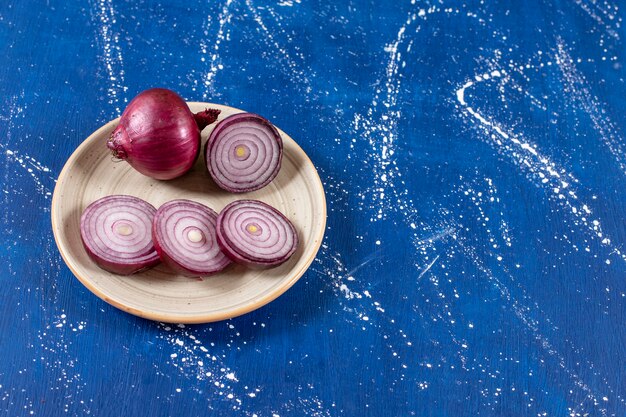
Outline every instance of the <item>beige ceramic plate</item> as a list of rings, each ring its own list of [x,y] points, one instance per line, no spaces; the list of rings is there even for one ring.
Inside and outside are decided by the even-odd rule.
[[[270,302],[290,288],[304,273],[313,260],[320,246],[325,228],[326,216],[325,196],[319,176],[307,155],[288,135],[280,131],[284,144],[284,156],[280,173],[268,186],[255,192],[237,195],[219,189],[210,179],[201,156],[193,169],[182,177],[169,181],[154,180],[137,172],[124,162],[114,162],[105,144],[107,137],[118,124],[118,118],[106,124],[86,139],[70,157],[58,178],[52,201],[52,227],[57,245],[64,260],[76,277],[94,294],[116,307],[135,315],[159,321],[183,323],[203,323],[231,318],[254,310]],[[259,199],[277,208],[292,221],[299,235],[300,245],[290,260],[276,268],[258,271],[235,265],[216,275],[200,279],[193,279],[174,274],[164,266],[130,276],[119,276],[100,269],[90,259],[82,246],[79,227],[81,214],[86,206],[98,198],[113,194],[128,194],[142,198],[157,207],[172,199],[185,198],[201,202],[219,211],[231,201],[242,198]],[[208,107],[221,109],[220,119],[242,111],[229,107],[206,103],[189,103],[191,110],[196,113]],[[210,125],[202,133],[203,145],[212,129]]]

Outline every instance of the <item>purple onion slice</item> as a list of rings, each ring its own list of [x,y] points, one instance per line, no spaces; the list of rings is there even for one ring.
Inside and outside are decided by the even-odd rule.
[[[155,266],[160,260],[152,241],[151,228],[156,209],[150,204],[143,200],[136,197],[125,195],[113,195],[102,198],[91,203],[84,211],[81,217],[80,228],[82,242],[89,256],[103,269],[121,275],[129,275]]]
[[[266,268],[280,265],[289,259],[294,253],[298,245],[298,235],[292,223],[280,212],[268,204],[255,200],[238,200],[227,205],[220,213],[217,220],[217,239],[220,246],[226,255],[235,262],[249,267]]]
[[[283,151],[283,145],[281,137],[276,128],[266,119],[258,115],[250,113],[240,113],[227,117],[218,123],[210,135],[205,148],[205,160],[209,173],[218,186],[230,192],[239,193],[257,190],[264,187],[274,179],[280,170]]]
[[[155,214],[152,229],[152,235],[155,247],[162,261],[176,272],[191,277],[198,277],[211,275],[225,268],[231,262],[221,250],[216,240],[216,227],[217,213],[210,208],[200,203],[183,199],[169,201],[162,205]]]

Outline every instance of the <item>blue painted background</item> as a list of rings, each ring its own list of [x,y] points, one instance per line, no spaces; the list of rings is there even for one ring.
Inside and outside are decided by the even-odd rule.
[[[246,0],[207,1],[29,0],[0,4],[0,95],[3,105],[0,114],[0,225],[0,415],[193,416],[626,416],[626,225],[626,145],[623,12],[620,2],[599,0],[542,0],[485,2]],[[89,293],[65,267],[55,246],[50,225],[50,202],[55,180],[69,155],[96,128],[118,115],[137,92],[156,86],[172,88],[188,100],[218,102],[265,115],[299,142],[317,166],[327,192],[329,215],[325,241],[312,267],[288,293],[256,312],[226,322],[192,326],[154,323],[122,313]]]

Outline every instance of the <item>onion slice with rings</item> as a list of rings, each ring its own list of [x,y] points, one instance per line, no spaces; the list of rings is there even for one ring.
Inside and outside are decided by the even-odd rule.
[[[228,266],[231,262],[221,250],[216,240],[216,225],[217,213],[212,209],[200,203],[184,199],[170,201],[162,205],[155,214],[152,229],[152,235],[155,247],[162,261],[172,269],[180,274],[191,277],[199,277],[212,275]]]
[[[110,272],[122,275],[129,275],[155,266],[160,260],[152,242],[151,227],[156,210],[152,205],[137,197],[126,195],[112,195],[94,201],[83,211],[80,224],[81,239],[88,254],[100,267]]]
[[[227,205],[220,213],[217,220],[217,237],[219,245],[227,256],[234,262],[255,268],[265,268],[277,266],[288,260],[296,251],[298,244],[298,237],[295,227],[281,212],[269,205],[257,200],[238,200]]]
[[[240,113],[229,116],[218,123],[210,134],[205,149],[205,162],[210,175],[219,187],[230,192],[239,193],[254,191],[264,187],[272,181],[279,172],[282,160],[283,144],[281,136],[271,122],[260,116],[252,113]]]

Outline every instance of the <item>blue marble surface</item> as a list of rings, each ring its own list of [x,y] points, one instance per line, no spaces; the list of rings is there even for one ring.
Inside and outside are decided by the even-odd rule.
[[[229,0],[223,1],[25,0],[0,4],[0,100],[1,207],[0,262],[0,415],[191,416],[626,416],[626,212],[626,146],[623,9],[618,1],[588,0],[468,1],[383,1]],[[50,204],[56,178],[72,151],[96,128],[118,115],[137,92],[156,86],[172,88],[188,100],[216,102],[263,114],[297,140],[317,166],[326,189],[329,213],[325,242],[311,268],[291,290],[260,310],[225,322],[190,326],[150,322],[119,311],[92,295],[72,276],[56,249],[50,226]]]

